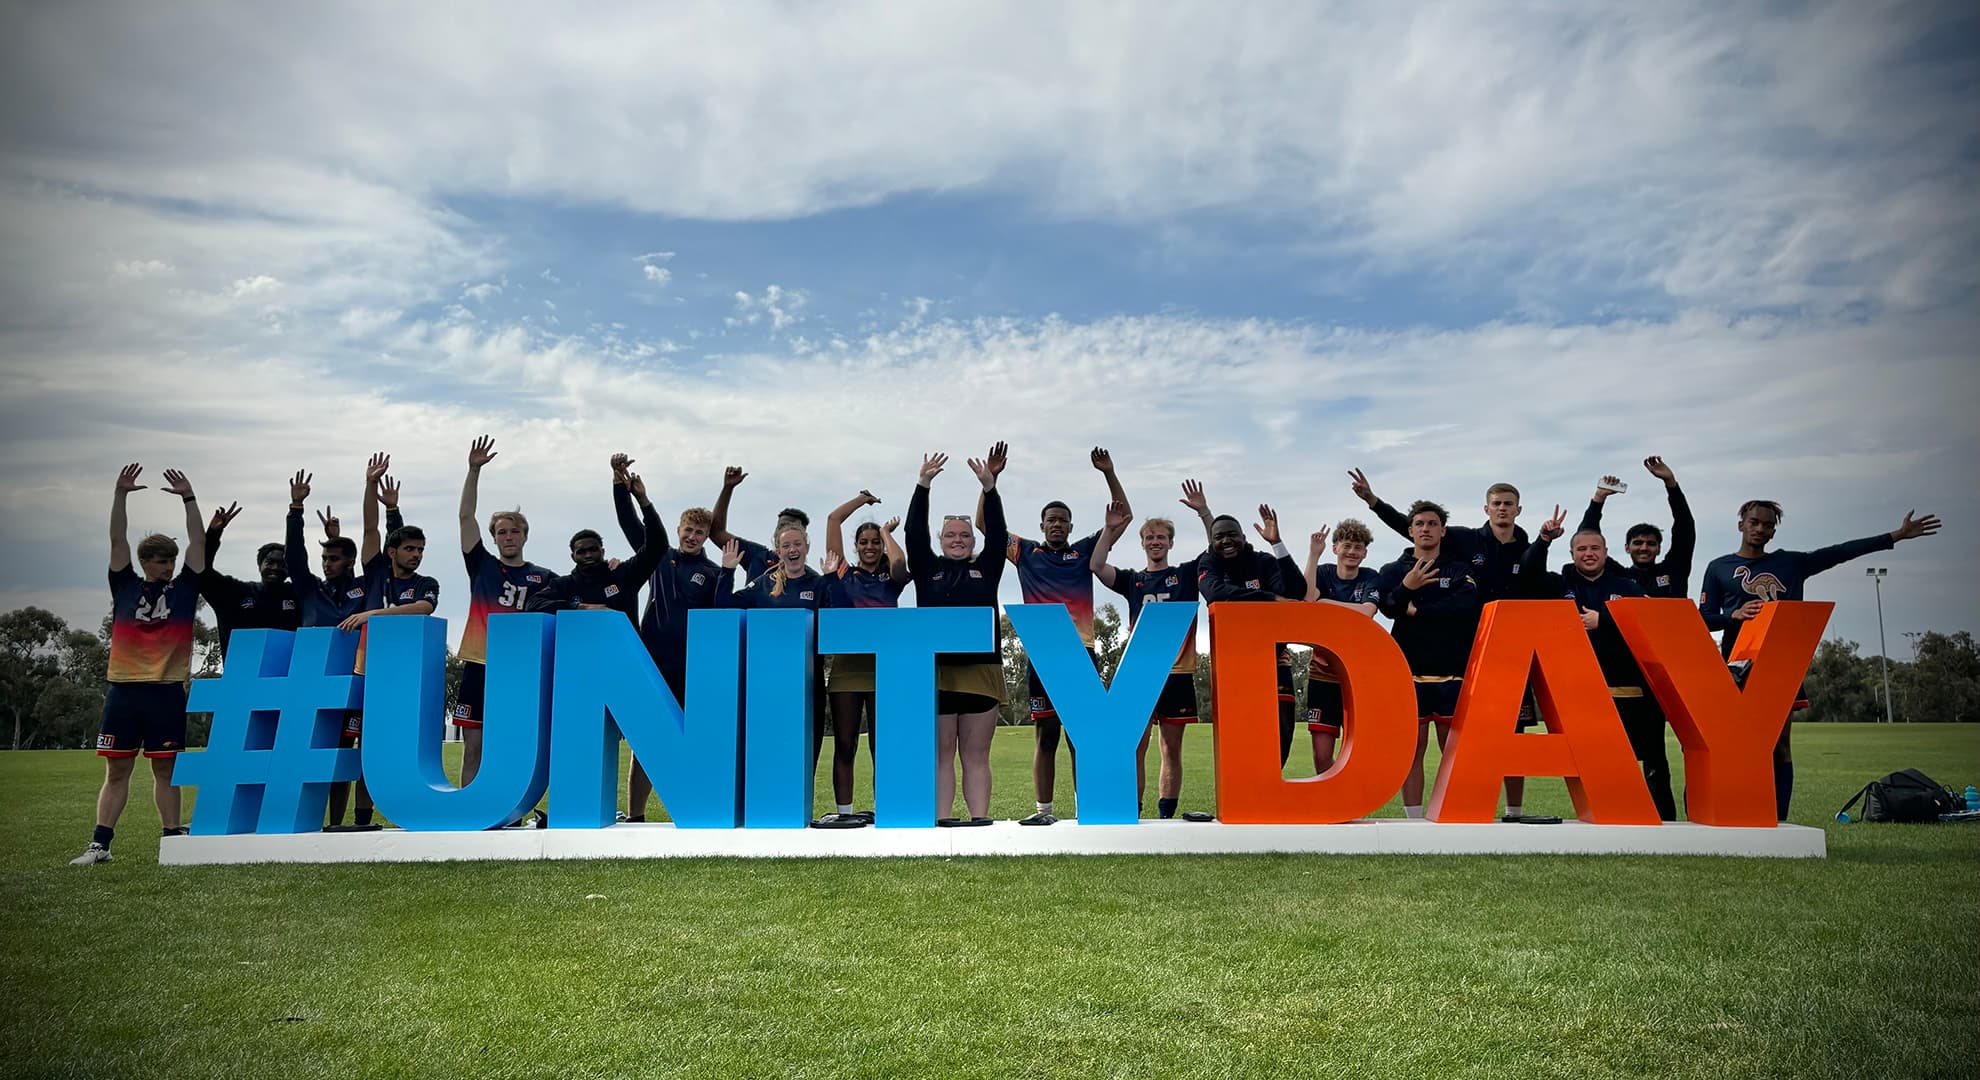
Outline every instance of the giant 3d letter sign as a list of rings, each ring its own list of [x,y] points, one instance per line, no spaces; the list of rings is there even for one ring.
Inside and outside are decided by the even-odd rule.
[[[406,831],[484,831],[514,820],[547,793],[557,829],[598,829],[613,824],[622,736],[645,765],[668,815],[681,829],[800,829],[811,815],[815,669],[825,655],[871,654],[877,674],[876,824],[886,830],[934,826],[936,658],[994,648],[992,609],[904,609],[697,611],[691,615],[685,704],[671,695],[629,622],[613,611],[491,618],[483,762],[473,783],[456,788],[441,769],[445,623],[424,616],[373,620],[366,676],[350,675],[354,637],[331,629],[238,632],[223,676],[195,682],[188,709],[215,714],[209,749],[179,758],[178,781],[199,787],[194,836],[317,831],[331,784],[364,776],[379,810]],[[1377,623],[1334,605],[1220,603],[1208,611],[1215,685],[1217,818],[1228,825],[1315,825],[1355,821],[1383,806],[1403,783],[1418,733],[1410,674],[1398,648]],[[1567,601],[1513,601],[1486,606],[1427,815],[1435,823],[1488,823],[1506,776],[1564,777],[1581,822],[1657,826],[1657,817],[1576,609]],[[1773,826],[1771,752],[1832,606],[1805,602],[1769,603],[1741,636],[1734,658],[1753,661],[1743,688],[1735,684],[1693,605],[1677,599],[1622,599],[1608,606],[1682,744],[1690,820],[1713,826]],[[1138,819],[1135,749],[1195,610],[1179,604],[1145,608],[1111,681],[1098,678],[1063,605],[1016,605],[1007,610],[1077,749],[1081,825],[1134,824]],[[1280,643],[1311,645],[1331,658],[1343,684],[1345,741],[1334,766],[1319,777],[1285,780],[1279,767],[1274,655]],[[1515,730],[1530,671],[1546,732]],[[337,748],[343,713],[363,708],[362,749]]]

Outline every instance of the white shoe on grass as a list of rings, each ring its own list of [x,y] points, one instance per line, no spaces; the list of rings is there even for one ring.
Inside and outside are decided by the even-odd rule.
[[[70,861],[70,865],[84,866],[110,862],[112,858],[110,851],[102,844],[92,841],[82,854]]]

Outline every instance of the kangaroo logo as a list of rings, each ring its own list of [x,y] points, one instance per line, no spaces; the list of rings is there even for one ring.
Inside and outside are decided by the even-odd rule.
[[[1784,583],[1776,576],[1771,573],[1752,574],[1749,566],[1739,566],[1734,569],[1733,577],[1741,586],[1743,590],[1763,601],[1771,602],[1781,599],[1786,591]]]

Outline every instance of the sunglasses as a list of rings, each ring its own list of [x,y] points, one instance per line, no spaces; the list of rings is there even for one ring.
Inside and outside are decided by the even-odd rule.
[[[968,515],[962,515],[952,514],[950,515],[945,515],[943,520],[946,522],[955,521],[970,521],[973,519]]]

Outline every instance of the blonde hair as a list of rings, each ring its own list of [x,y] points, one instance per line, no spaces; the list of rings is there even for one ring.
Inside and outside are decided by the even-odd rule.
[[[173,559],[177,557],[179,550],[177,542],[171,537],[163,534],[154,533],[143,538],[136,547],[136,555],[140,562],[154,558],[162,558]]]
[[[1170,519],[1161,517],[1150,517],[1144,521],[1141,531],[1144,535],[1150,527],[1156,527],[1165,531],[1170,541],[1174,540],[1176,529],[1174,522]]]
[[[772,587],[769,595],[775,597],[782,597],[786,581],[781,557],[773,564],[772,575]],[[773,551],[781,542],[782,536],[794,532],[809,539],[805,529],[794,521],[788,521],[774,530],[772,547]]]
[[[690,525],[706,529],[712,527],[713,515],[710,510],[700,507],[693,507],[685,510],[680,514],[678,525]]]
[[[498,523],[507,520],[513,521],[526,535],[529,531],[529,527],[526,517],[519,509],[498,511],[490,515],[488,529],[491,534],[496,530]]]
[[[1333,534],[1333,543],[1360,543],[1364,545],[1371,544],[1373,539],[1372,533],[1368,526],[1357,519],[1349,518],[1340,521],[1335,527]]]

